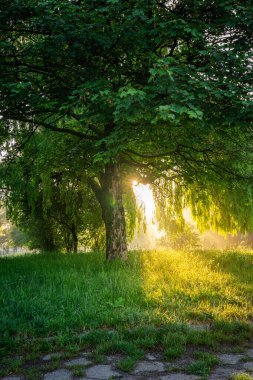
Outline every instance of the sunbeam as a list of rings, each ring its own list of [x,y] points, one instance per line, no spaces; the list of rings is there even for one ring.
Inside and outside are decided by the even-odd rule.
[[[136,247],[146,249],[152,249],[156,248],[156,241],[165,234],[160,230],[158,224],[155,213],[156,209],[155,202],[150,184],[140,184],[135,179],[132,183],[132,187],[136,198],[137,206],[142,210],[145,221],[146,226],[145,231],[141,230],[138,234],[136,231],[134,239],[131,245]]]

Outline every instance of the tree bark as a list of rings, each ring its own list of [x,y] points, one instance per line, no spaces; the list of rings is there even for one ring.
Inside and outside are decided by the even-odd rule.
[[[98,183],[95,179],[90,180],[91,186],[99,202],[102,209],[102,215],[106,231],[106,257],[108,261],[118,258],[127,259],[126,223],[125,220],[125,215],[122,196],[122,191],[120,173],[120,164],[112,163],[106,165],[104,172],[100,177]]]
[[[41,245],[41,249],[44,251],[49,253],[58,251],[57,250],[57,249],[54,238],[54,234],[52,229],[50,221],[45,219],[42,217],[41,223],[42,223],[40,231],[41,237],[42,235]]]
[[[73,252],[76,253],[77,253],[78,247],[78,237],[76,231],[75,225],[73,224],[72,223],[71,230],[72,236]]]

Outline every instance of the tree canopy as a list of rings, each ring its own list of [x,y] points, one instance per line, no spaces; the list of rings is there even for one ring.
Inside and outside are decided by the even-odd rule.
[[[140,1],[98,0],[15,0],[11,2],[3,0],[0,6],[1,51],[0,103],[2,148],[5,152],[5,162],[17,155],[25,159],[24,146],[36,135],[45,130],[54,133],[56,151],[64,139],[65,167],[76,166],[72,173],[82,173],[83,180],[93,191],[101,210],[106,232],[107,255],[108,259],[127,256],[126,229],[123,193],[133,178],[152,183],[162,181],[160,188],[186,188],[184,202],[191,199],[195,214],[203,214],[208,219],[211,205],[216,204],[218,208],[224,202],[227,211],[234,209],[232,218],[247,227],[236,206],[241,192],[246,195],[242,197],[251,210],[252,204],[251,182],[252,178],[252,124],[253,104],[252,100],[253,30],[252,1],[227,0],[215,2],[202,0]],[[54,171],[54,156],[48,166]],[[47,138],[52,138],[49,132]]]

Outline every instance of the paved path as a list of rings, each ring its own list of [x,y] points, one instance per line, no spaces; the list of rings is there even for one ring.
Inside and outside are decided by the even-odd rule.
[[[155,352],[146,353],[145,359],[136,363],[135,368],[128,373],[124,373],[116,368],[116,362],[123,357],[119,355],[107,356],[102,364],[95,364],[87,353],[81,353],[74,358],[67,360],[61,359],[58,369],[42,374],[42,380],[106,380],[111,379],[134,380],[198,380],[202,377],[187,373],[185,367],[194,361],[189,355],[177,360],[170,362],[163,360],[162,354]],[[253,349],[248,349],[241,353],[224,353],[216,354],[219,360],[219,364],[212,371],[208,378],[210,380],[230,380],[233,374],[242,373],[246,373],[253,377]],[[60,353],[52,353],[41,358],[41,363],[51,363],[56,358],[60,358]],[[5,380],[26,380],[21,376],[9,376],[2,379]],[[84,374],[78,377],[75,371],[77,368]]]

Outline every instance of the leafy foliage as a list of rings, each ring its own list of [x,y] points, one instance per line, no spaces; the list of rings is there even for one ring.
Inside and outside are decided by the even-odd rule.
[[[30,143],[26,144],[22,157],[18,158],[8,166],[9,175],[4,178],[7,189],[4,195],[6,201],[9,218],[28,234],[31,248],[40,248],[46,251],[59,250],[63,248],[67,251],[75,250],[74,244],[79,240],[86,246],[97,246],[98,236],[94,237],[94,230],[98,235],[98,230],[102,228],[102,219],[93,194],[87,185],[83,176],[72,167],[67,165],[72,163],[66,155],[66,144],[69,144],[69,155],[72,154],[73,146],[64,136],[61,142],[57,138],[57,149],[55,149],[55,136],[47,131],[37,134]],[[52,135],[49,142],[48,133]]]
[[[121,178],[135,171],[143,181],[153,182],[158,178],[163,178],[167,185],[172,179],[180,184],[172,191],[182,193],[181,187],[187,187],[187,200],[202,226],[209,225],[227,230],[252,229],[252,215],[251,206],[245,218],[243,213],[248,204],[252,205],[252,117],[253,113],[252,90],[252,5],[250,1],[221,1],[211,3],[205,0],[145,1],[63,0],[33,1],[22,0],[11,2],[3,0],[0,7],[1,42],[0,113],[1,142],[7,161],[16,154],[20,155],[18,159],[28,160],[24,147],[31,138],[41,134],[42,128],[56,133],[45,134],[44,147],[53,138],[57,149],[66,153],[64,168],[68,167],[81,178],[85,167],[85,178],[95,181],[102,191],[98,199],[101,206],[101,194],[108,199],[103,179],[112,175],[107,167],[121,166]],[[51,157],[48,172],[43,169],[39,182],[44,189],[39,212],[40,216],[49,209],[52,193],[59,194],[67,215],[74,202],[73,193],[69,188],[70,178],[66,173],[57,190],[50,184],[53,168],[58,167],[57,157]],[[29,182],[26,193],[38,200],[38,186]],[[179,219],[185,195],[176,207]],[[71,217],[76,227],[76,206]],[[73,156],[69,155],[69,140],[72,147]],[[242,197],[242,205],[238,206],[238,196]],[[59,191],[64,182],[65,192]],[[62,200],[62,194],[70,198]]]

